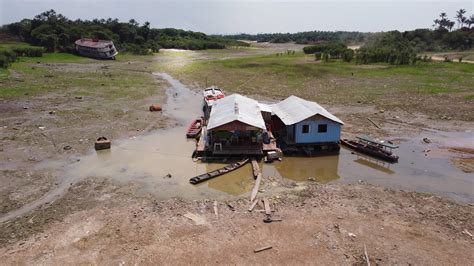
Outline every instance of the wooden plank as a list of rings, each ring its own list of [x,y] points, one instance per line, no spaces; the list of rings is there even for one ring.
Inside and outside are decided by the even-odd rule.
[[[257,253],[265,250],[272,249],[272,246],[264,246],[266,247],[262,247],[260,248],[254,249],[254,253]]]
[[[251,203],[251,204],[248,210],[250,213],[252,211],[258,202],[260,200],[256,199]]]
[[[265,214],[270,215],[271,213],[271,211],[269,202],[270,201],[266,198],[263,199],[265,210]]]
[[[254,187],[253,188],[251,194],[251,199],[249,199],[253,202],[255,199],[257,195],[259,188],[262,177],[262,175],[260,172],[257,176]]]
[[[379,129],[381,129],[374,121],[369,118],[367,118],[371,123]]]
[[[217,201],[214,201],[213,206],[215,215],[217,219],[219,219],[218,210],[218,205]]]
[[[254,178],[258,178],[257,177],[260,172],[260,169],[257,161],[255,160],[257,159],[252,159],[251,161],[252,165]]]
[[[370,266],[371,265],[370,262],[368,254],[366,245],[364,243],[364,253],[366,261],[367,266]]]

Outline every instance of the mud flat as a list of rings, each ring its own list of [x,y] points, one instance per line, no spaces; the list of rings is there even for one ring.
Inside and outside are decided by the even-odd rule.
[[[184,138],[185,127],[200,113],[199,93],[166,74],[153,75],[145,72],[145,76],[155,78],[156,92],[143,98],[119,101],[122,114],[104,114],[102,119],[85,113],[77,113],[76,125],[67,127],[63,119],[52,120],[42,100],[52,104],[57,93],[22,99],[15,105],[8,101],[2,102],[1,108],[8,111],[3,119],[1,163],[2,183],[0,226],[0,258],[4,264],[69,264],[202,263],[211,264],[234,263],[264,263],[283,264],[316,262],[322,264],[349,264],[365,262],[364,244],[372,264],[469,264],[474,258],[472,248],[474,228],[472,178],[452,161],[459,157],[470,159],[472,154],[458,149],[472,142],[472,123],[454,120],[436,121],[418,113],[388,110],[381,112],[373,105],[328,105],[329,109],[345,121],[344,134],[350,137],[368,130],[400,144],[400,164],[384,165],[342,149],[339,156],[312,158],[288,158],[272,164],[259,164],[265,173],[258,196],[269,198],[271,208],[282,221],[269,224],[263,223],[264,214],[258,211],[248,212],[249,193],[254,183],[250,166],[196,186],[188,184],[189,177],[217,168],[222,165],[194,163],[190,158],[195,143]],[[112,150],[97,152],[92,150],[93,135],[114,132]],[[109,103],[94,111],[89,97],[75,101],[73,110],[92,108],[91,113],[106,111]],[[152,114],[145,110],[150,102],[164,105],[164,112]],[[87,141],[70,143],[81,138],[79,132],[92,130]],[[172,62],[174,57],[161,56],[157,62]],[[367,120],[369,115],[382,129],[374,128]],[[272,249],[254,253],[254,249],[271,245]],[[71,96],[64,96],[62,106],[66,107]],[[39,115],[32,112],[34,106],[43,110]],[[119,66],[135,69],[134,63]],[[207,60],[223,57],[214,53]],[[63,150],[65,144],[72,145],[72,150]],[[423,137],[430,138],[430,143],[422,142]],[[186,64],[187,59],[178,59],[180,64]],[[49,136],[56,137],[54,146]],[[214,213],[215,201],[219,216]],[[147,119],[135,120],[143,115]],[[198,219],[198,223],[187,217]]]

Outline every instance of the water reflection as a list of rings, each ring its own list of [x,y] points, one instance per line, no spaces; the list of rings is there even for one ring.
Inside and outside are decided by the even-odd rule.
[[[339,156],[335,155],[333,156],[311,157],[285,157],[283,161],[279,162],[275,162],[272,164],[264,164],[264,173],[267,167],[270,171],[273,166],[277,172],[277,173],[273,171],[273,173],[295,181],[306,181],[310,178],[320,182],[329,182],[340,178],[338,173],[339,163]]]
[[[353,161],[360,164],[371,168],[382,172],[391,175],[395,173],[394,171],[390,169],[390,163],[385,162],[375,159],[371,159],[360,156],[357,156],[359,157],[355,160]]]
[[[231,195],[236,196],[241,195],[250,191],[254,185],[255,181],[253,175],[251,164],[250,163],[230,173],[215,178],[208,181],[208,187]],[[209,172],[225,166],[224,164],[207,164],[206,171]]]

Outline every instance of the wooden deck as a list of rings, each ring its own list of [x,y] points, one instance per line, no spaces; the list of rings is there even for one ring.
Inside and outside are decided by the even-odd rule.
[[[205,150],[205,137],[207,134],[207,128],[208,127],[204,126],[202,128],[201,134],[198,141],[196,148],[196,152],[199,153],[203,153]]]

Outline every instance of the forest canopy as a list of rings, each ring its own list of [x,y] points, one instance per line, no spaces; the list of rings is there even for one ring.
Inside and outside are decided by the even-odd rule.
[[[1,31],[8,34],[16,36],[22,41],[26,42],[32,45],[43,46],[48,51],[74,52],[74,42],[81,38],[91,38],[113,40],[116,46],[120,50],[140,54],[145,54],[151,52],[158,52],[160,48],[173,48],[194,50],[209,49],[222,49],[228,46],[247,46],[248,44],[228,38],[213,36],[209,36],[203,33],[170,28],[160,29],[151,28],[149,22],[145,22],[141,26],[134,18],[127,22],[121,22],[117,19],[110,18],[106,19],[83,20],[79,19],[75,20],[71,20],[61,14],[56,13],[53,9],[42,13],[36,16],[32,19],[24,19],[18,22],[2,26]]]

